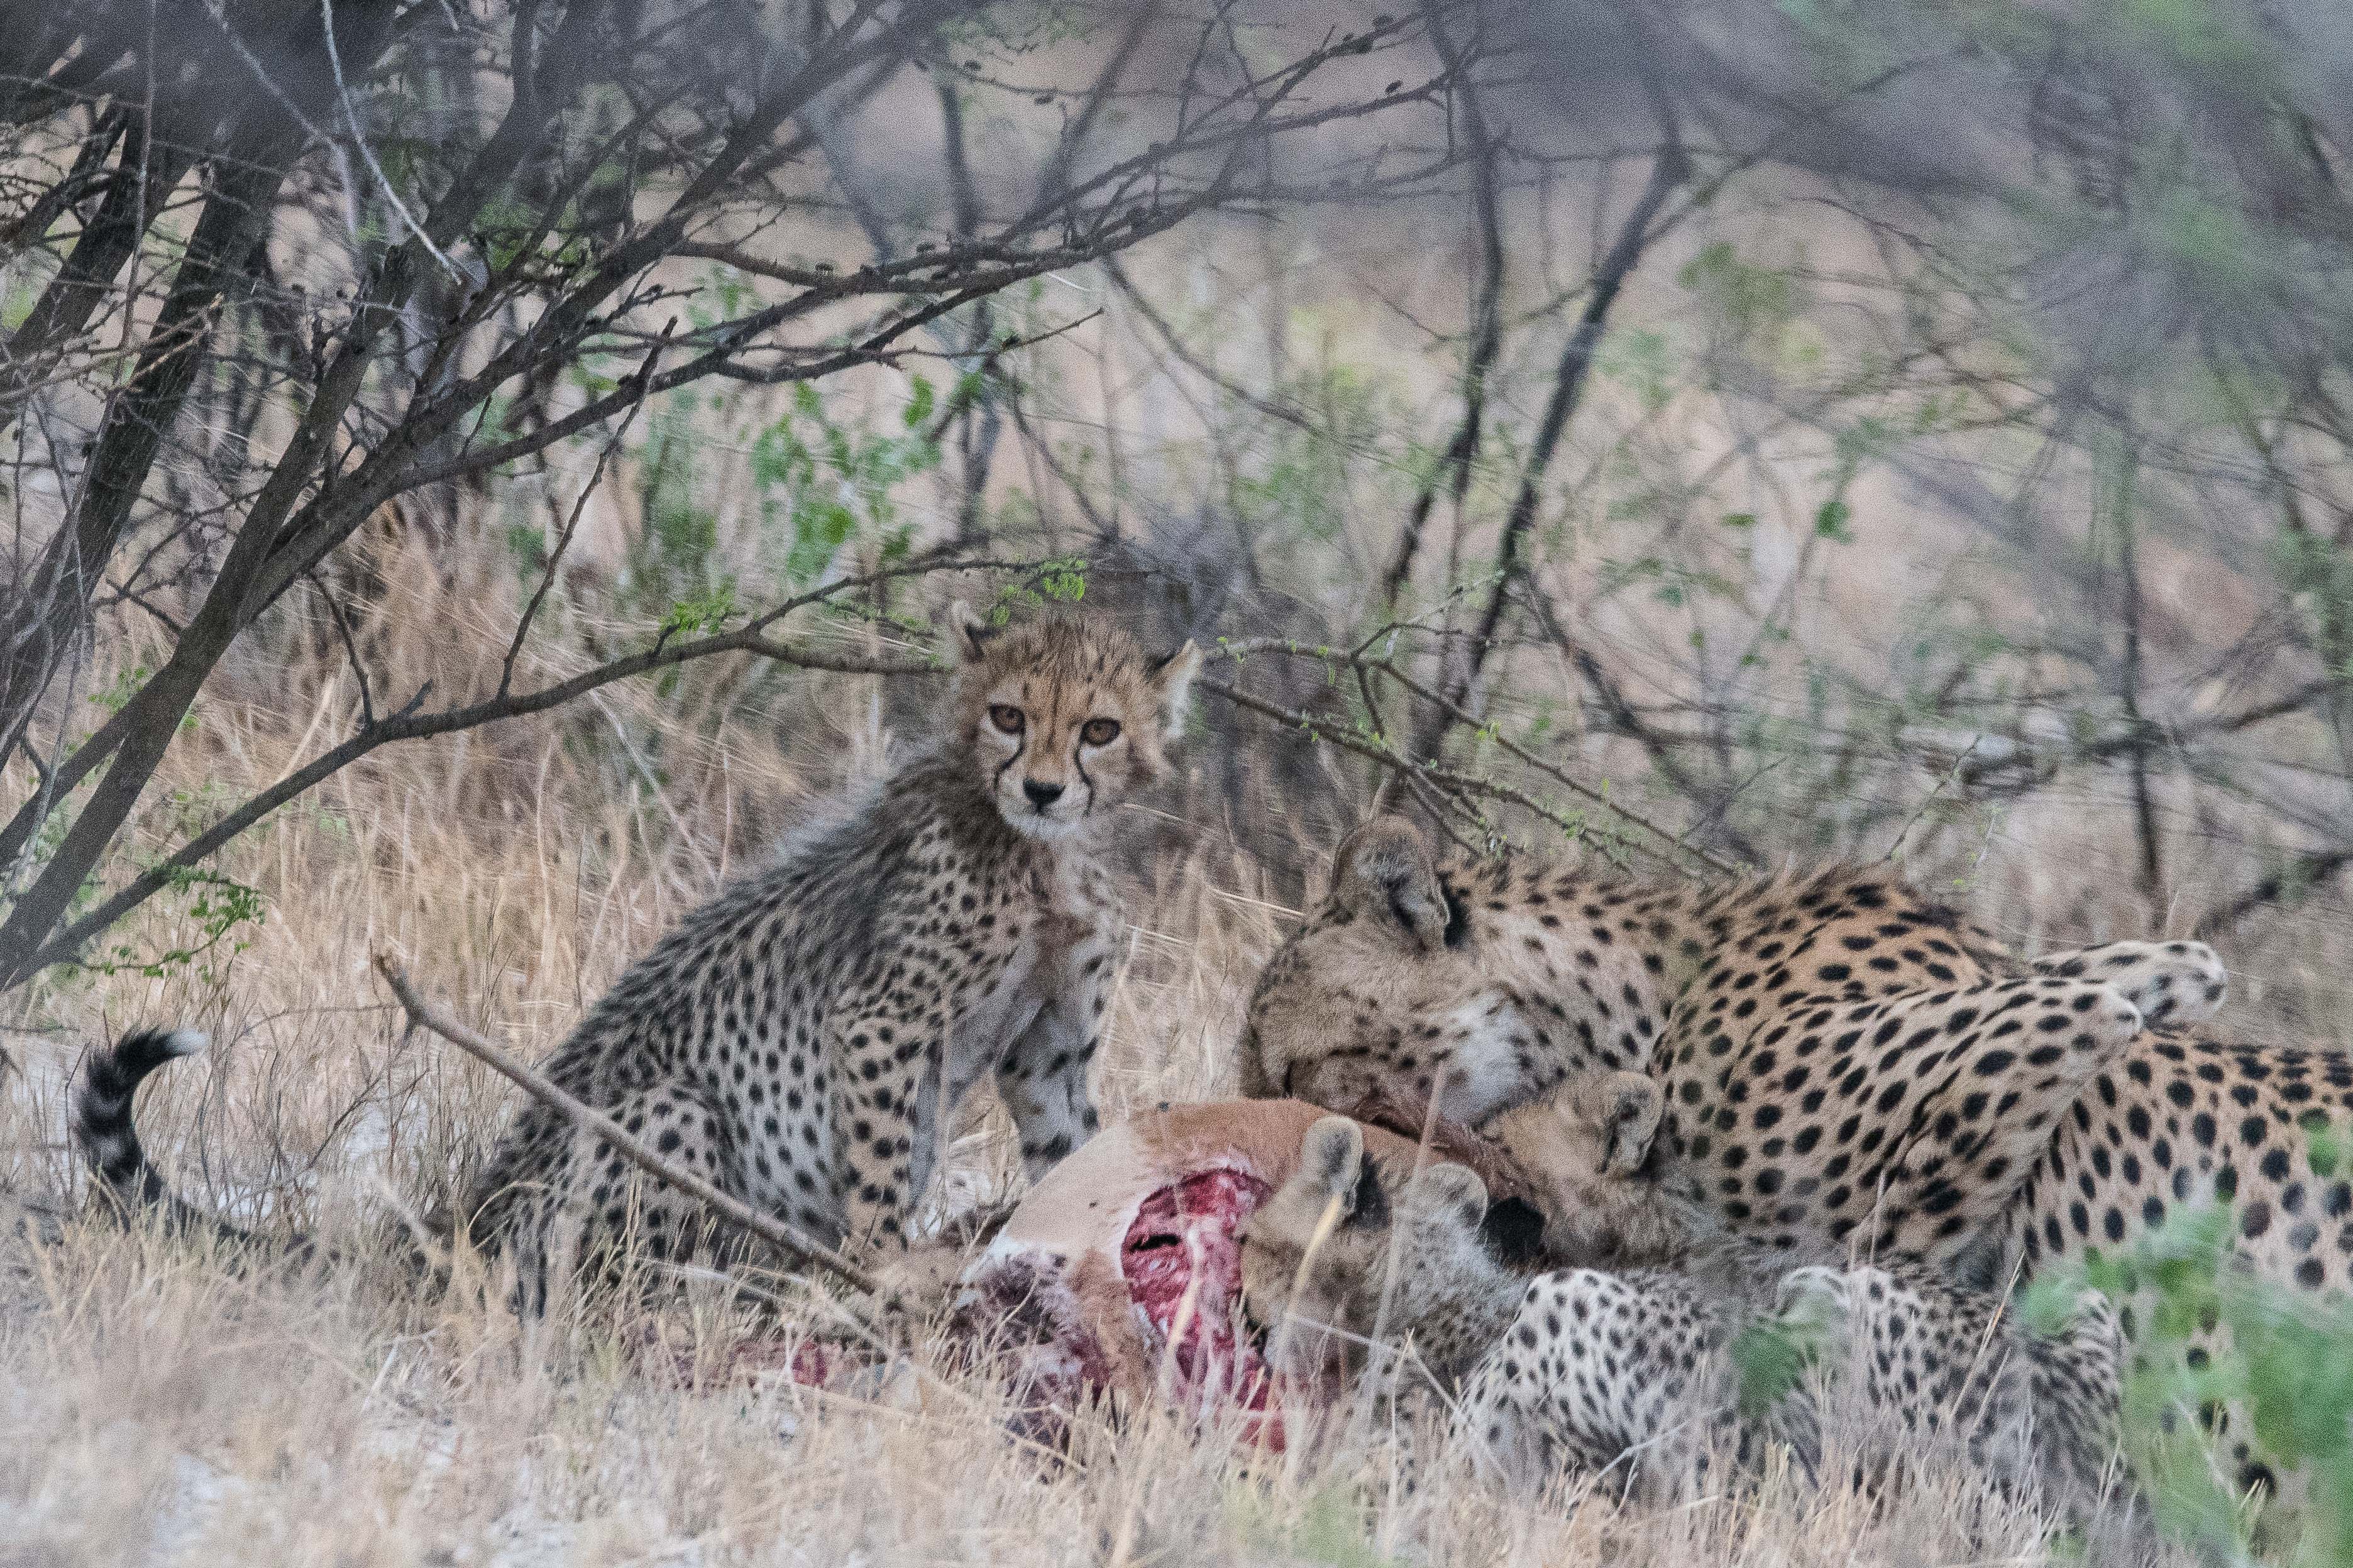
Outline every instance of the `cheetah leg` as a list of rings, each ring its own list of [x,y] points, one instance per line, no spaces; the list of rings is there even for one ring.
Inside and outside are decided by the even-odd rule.
[[[571,1263],[586,1267],[590,1277],[607,1279],[632,1266],[727,1266],[744,1256],[746,1242],[696,1200],[643,1173],[592,1132],[550,1127],[534,1141],[543,1156],[530,1179],[518,1179],[521,1162],[504,1161],[476,1197],[471,1232],[478,1245],[505,1252],[516,1268],[518,1303],[529,1311],[543,1310],[549,1290]],[[735,1145],[723,1120],[702,1096],[681,1086],[661,1085],[626,1093],[606,1108],[607,1114],[676,1164],[730,1192],[742,1192]]]
[[[2151,1026],[2200,1022],[2215,1016],[2228,991],[2226,968],[2213,950],[2203,942],[2119,941],[2081,949],[2049,952],[2031,961],[2039,973],[2105,983],[2123,992],[2139,1009],[2145,1023]]]
[[[2036,1446],[2046,1487],[2056,1487],[2062,1497],[2081,1503],[2110,1491],[2117,1449],[2123,1377],[2129,1352],[2116,1306],[2098,1289],[2077,1291],[2065,1317],[2050,1334],[2038,1334],[2039,1351],[2027,1363]]]
[[[1086,1074],[1099,1046],[1109,994],[1110,954],[1101,945],[1088,942],[1072,953],[1057,990],[997,1065],[995,1076],[999,1093],[1017,1128],[1026,1172],[1033,1182],[1096,1132],[1100,1121],[1087,1088]]]
[[[1698,1307],[1686,1283],[1651,1270],[1624,1274],[1570,1268],[1532,1280],[1514,1323],[1472,1373],[1456,1416],[1455,1438],[1477,1461],[1521,1486],[1539,1485],[1558,1473],[1590,1476],[1613,1495],[1658,1495],[1681,1484],[1712,1442],[1728,1453],[1739,1447],[1739,1424],[1725,1400],[1713,1314]]]
[[[949,1111],[924,1093],[923,1078],[935,1071],[944,1053],[938,1039],[944,1024],[937,1015],[918,1024],[878,1003],[870,1006],[847,1006],[828,1024],[829,1102],[835,1178],[851,1244],[902,1248],[920,1194],[915,1152],[920,1142],[929,1153],[929,1134]]]
[[[1860,1094],[1878,1118],[1904,1117],[1889,1154],[1856,1173],[1858,1189],[1875,1197],[1875,1237],[1868,1226],[1862,1239],[1876,1247],[1946,1264],[1968,1254],[2031,1174],[2059,1120],[2099,1072],[2116,1068],[2142,1027],[2142,1015],[2127,994],[2103,982],[2045,976],[1932,994],[1912,994],[1843,1006],[1834,1028],[1870,1041],[1853,1058],[1872,1070]]]
[[[1490,1351],[1468,1378],[1450,1434],[1451,1447],[1466,1456],[1476,1469],[1513,1489],[1534,1490],[1545,1485],[1557,1468],[1567,1468],[1570,1462],[1542,1408],[1546,1389],[1530,1386],[1536,1380],[1534,1367],[1525,1377],[1516,1360],[1509,1362],[1500,1349]]]

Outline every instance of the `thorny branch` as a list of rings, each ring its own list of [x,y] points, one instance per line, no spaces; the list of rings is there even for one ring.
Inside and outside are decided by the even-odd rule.
[[[792,1264],[817,1268],[871,1296],[879,1292],[874,1278],[828,1246],[763,1210],[754,1208],[667,1158],[605,1114],[586,1104],[418,992],[390,954],[378,953],[374,964],[398,1001],[412,1027],[421,1027],[452,1043],[501,1074],[575,1127],[590,1133],[635,1166],[701,1203],[730,1225],[768,1245]]]
[[[198,94],[165,105],[177,135],[151,143],[135,107],[150,32],[135,0],[97,0],[68,20],[1,43],[30,54],[10,104],[26,119],[69,111],[71,89],[117,94],[51,196],[32,204],[27,231],[85,199],[111,155],[117,173],[14,362],[22,402],[108,361],[56,354],[127,255],[169,241],[155,226],[185,169],[204,166],[211,193],[117,418],[92,464],[95,498],[51,535],[56,591],[18,596],[42,634],[6,637],[0,749],[44,710],[33,695],[79,650],[76,637],[117,547],[179,480],[162,456],[184,400],[211,396],[198,377],[256,325],[275,357],[237,367],[282,386],[291,428],[258,440],[253,418],[270,400],[241,390],[233,433],[246,458],[227,462],[167,658],[78,745],[55,713],[56,752],[0,834],[11,901],[0,924],[0,989],[57,962],[275,807],[373,749],[548,710],[618,679],[735,651],[811,668],[915,668],[779,642],[760,621],[724,634],[655,647],[532,692],[513,689],[585,503],[647,403],[707,382],[784,385],[905,361],[923,332],[1002,385],[1001,356],[1067,328],[997,331],[989,300],[1029,279],[1096,262],[1240,198],[1244,168],[1273,143],[1402,107],[1409,97],[1310,89],[1369,44],[1325,35],[1273,58],[1241,48],[1230,30],[1203,29],[1180,107],[1125,83],[1166,19],[1148,5],[1130,8],[1092,84],[1057,101],[1074,106],[1017,216],[992,224],[972,168],[953,174],[954,237],[896,253],[877,231],[873,258],[847,267],[760,258],[748,236],[811,202],[786,181],[795,159],[906,66],[934,63],[944,26],[977,12],[969,0],[860,0],[780,35],[745,14],[694,8],[640,28],[627,8],[523,3],[483,16],[351,0],[269,20],[210,15],[194,47],[228,79],[259,79],[227,114]],[[82,910],[74,906],[108,860],[196,696],[224,656],[384,508],[406,495],[443,495],[593,433],[603,451],[516,623],[491,700],[454,709],[382,713],[340,598],[327,606],[359,682],[357,731]],[[274,221],[320,190],[341,201],[351,283],[328,300],[280,284],[269,258]],[[422,80],[445,67],[505,74],[512,93],[477,130],[459,111],[405,103],[394,84]],[[675,261],[718,259],[752,289],[724,297],[677,280]],[[729,300],[681,331],[649,330],[690,297]],[[994,394],[966,466],[976,508],[997,406]],[[1157,138],[1107,132],[1140,111],[1163,115]],[[409,111],[396,163],[376,113]],[[450,106],[481,102],[471,79],[446,83]],[[616,356],[642,360],[635,374],[602,379]],[[1385,47],[1407,32],[1386,19],[1373,33]],[[32,846],[63,824],[35,865]]]
[[[1734,875],[1741,868],[1696,846],[1484,723],[1413,674],[1394,656],[1369,651],[1412,627],[1392,624],[1353,650],[1306,647],[1283,638],[1228,639],[1219,644],[1218,653],[1240,665],[1255,656],[1276,656],[1309,661],[1332,671],[1349,670],[1360,679],[1372,710],[1371,683],[1376,678],[1393,683],[1411,698],[1433,705],[1447,726],[1462,725],[1523,765],[1642,834],[1655,845],[1647,851],[1672,867],[1683,858],[1718,874]],[[1201,688],[1260,716],[1310,731],[1319,741],[1375,762],[1408,782],[1432,784],[1458,795],[1503,801],[1532,811],[1565,832],[1580,833],[1587,827],[1581,819],[1541,801],[1518,786],[1439,764],[1430,752],[1408,752],[1377,730],[1367,732],[1336,727],[1327,719],[1271,702],[1226,681],[1204,679]]]

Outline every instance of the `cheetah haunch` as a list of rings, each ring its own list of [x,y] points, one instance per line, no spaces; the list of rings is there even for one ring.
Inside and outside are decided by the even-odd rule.
[[[824,1238],[901,1240],[957,1103],[981,1081],[993,1081],[1012,1116],[1033,1178],[1087,1140],[1098,1124],[1084,1078],[1100,1037],[1119,916],[1102,852],[1115,803],[1164,771],[1199,658],[1192,645],[1155,660],[1106,623],[1073,617],[992,629],[958,605],[948,619],[956,671],[940,739],[849,810],[789,841],[771,865],[724,888],[623,974],[543,1066],[550,1079],[729,1193]],[[543,1282],[554,1244],[609,1260],[630,1248],[657,1262],[732,1261],[740,1247],[685,1196],[638,1178],[616,1152],[533,1101],[510,1125],[467,1206],[465,1225],[478,1244],[514,1254],[525,1281]],[[167,1200],[133,1131],[129,1111],[138,1079],[192,1044],[188,1036],[133,1036],[93,1064],[78,1097],[77,1138],[107,1187],[132,1203]]]
[[[1787,1445],[1809,1474],[1820,1463],[1823,1406],[1809,1384],[1767,1390],[1761,1406],[1744,1409],[1735,1340],[1757,1331],[1810,1343],[1856,1412],[1911,1445],[1957,1439],[1969,1458],[2008,1484],[2034,1479],[2078,1504],[2098,1494],[2113,1447],[2123,1340],[2104,1298],[2086,1292],[2064,1333],[2049,1336],[2025,1331],[1993,1296],[1956,1286],[1925,1265],[1788,1268],[1778,1254],[1724,1234],[1636,1163],[1608,1176],[1620,1216],[1643,1215],[1606,1261],[1529,1278],[1506,1267],[1482,1237],[1487,1194],[1472,1172],[1443,1162],[1408,1175],[1396,1161],[1369,1158],[1357,1124],[1335,1116],[1314,1124],[1293,1173],[1242,1225],[1244,1307],[1267,1337],[1269,1363],[1294,1379],[1319,1374],[1334,1356],[1353,1363],[1372,1334],[1409,1343],[1441,1390],[1456,1394],[1455,1433],[1519,1485],[1538,1486],[1558,1474],[1617,1475],[1626,1487],[1653,1491],[1704,1479],[1711,1453],[1752,1468],[1769,1441]],[[1630,1096],[1581,1097],[1562,1116],[1600,1146],[1643,1139],[1638,1078]]]

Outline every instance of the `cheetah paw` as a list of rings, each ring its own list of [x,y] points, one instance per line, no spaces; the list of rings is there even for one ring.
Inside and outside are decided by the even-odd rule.
[[[878,1259],[870,1271],[874,1286],[874,1305],[881,1318],[917,1324],[931,1320],[948,1303],[968,1254],[953,1245],[918,1245]]]
[[[2228,993],[2228,973],[2218,954],[2203,942],[2124,941],[2045,954],[2031,961],[2038,973],[2104,983],[2123,993],[2139,1010],[2147,1026],[2192,1024],[2213,1017]]]

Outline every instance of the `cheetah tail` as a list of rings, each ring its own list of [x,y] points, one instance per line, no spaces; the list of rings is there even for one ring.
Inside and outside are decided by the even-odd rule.
[[[149,1161],[136,1131],[132,1110],[136,1091],[146,1078],[164,1065],[207,1048],[208,1037],[199,1031],[185,1030],[138,1030],[90,1057],[74,1097],[73,1138],[119,1215],[133,1219],[142,1210],[161,1209],[164,1226],[173,1234],[215,1237],[236,1247],[240,1269],[252,1265],[301,1268],[350,1261],[349,1256],[309,1235],[268,1240],[182,1199]],[[445,1288],[451,1279],[443,1251],[450,1238],[449,1222],[438,1215],[397,1234],[395,1256],[403,1272],[419,1282]]]
[[[185,1203],[172,1193],[164,1176],[150,1163],[136,1131],[132,1107],[140,1084],[161,1066],[206,1048],[209,1037],[197,1030],[150,1030],[134,1031],[90,1058],[74,1099],[73,1136],[100,1184],[126,1215],[149,1207],[164,1206],[174,1230],[213,1230],[236,1240],[250,1240],[248,1234]]]

